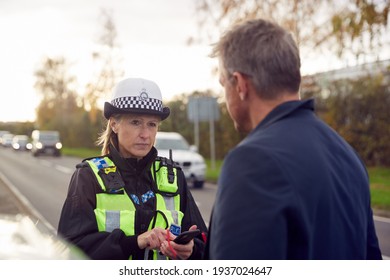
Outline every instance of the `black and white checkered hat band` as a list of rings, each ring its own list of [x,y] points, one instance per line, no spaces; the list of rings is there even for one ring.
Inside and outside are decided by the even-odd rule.
[[[151,98],[143,99],[137,96],[127,96],[123,97],[120,97],[113,100],[111,102],[112,105],[120,109],[144,109],[158,111],[162,112],[163,111],[162,106],[162,101],[160,100]]]

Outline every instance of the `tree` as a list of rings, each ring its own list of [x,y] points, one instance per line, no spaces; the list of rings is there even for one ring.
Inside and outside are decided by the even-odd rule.
[[[99,100],[107,98],[118,79],[123,76],[123,72],[120,68],[120,59],[119,52],[116,41],[117,34],[111,11],[101,10],[101,22],[103,22],[103,31],[100,38],[98,39],[99,45],[96,51],[92,55],[94,59],[96,71],[92,79],[86,86],[86,90],[83,101],[78,99],[80,95],[75,92],[76,77],[69,75],[69,65],[64,57],[53,58],[44,58],[41,67],[35,72],[36,80],[35,86],[42,99],[37,109],[37,115],[36,126],[40,129],[50,129],[59,130],[65,145],[75,147],[93,147],[102,128],[104,120],[102,116],[102,111],[99,107]]]
[[[123,77],[123,71],[120,66],[121,59],[119,55],[119,51],[117,43],[117,33],[113,18],[112,12],[102,8],[100,16],[101,18],[99,21],[103,23],[103,29],[101,35],[98,40],[98,49],[92,53],[93,58],[97,71],[94,73],[92,81],[87,84],[85,96],[85,104],[86,108],[89,112],[90,118],[92,123],[96,123],[98,119],[101,115],[101,111],[98,107],[99,100],[104,99],[109,96],[114,86],[119,78]]]
[[[37,126],[43,129],[51,128],[67,121],[77,106],[75,90],[72,88],[76,80],[74,76],[69,75],[68,70],[69,66],[64,57],[52,58],[47,57],[43,59],[42,66],[35,71],[36,82],[35,83],[35,87],[41,97],[41,101],[37,110]]]
[[[69,146],[78,146],[79,140],[84,134],[84,129],[79,127],[80,119],[80,115],[82,114],[83,108],[77,105],[77,95],[74,89],[76,78],[69,74],[69,66],[65,58],[61,57],[55,58],[47,58],[43,59],[42,66],[35,71],[36,82],[35,87],[41,99],[37,109],[36,128],[42,130],[59,130],[63,143]]]
[[[367,164],[372,165],[390,165],[390,148],[388,144],[390,141],[390,128],[389,124],[390,116],[390,88],[383,75],[363,77],[357,80],[340,80],[331,84],[332,95],[327,98],[327,103],[328,109],[326,118],[329,124],[339,132],[358,152]]]
[[[189,44],[204,40],[211,42],[217,41],[220,34],[232,24],[243,20],[259,18],[267,18],[277,22],[292,32],[300,48],[302,56],[314,53],[318,55],[324,49],[330,50],[340,58],[345,58],[352,54],[356,59],[363,58],[378,59],[381,49],[388,47],[388,18],[390,6],[390,0],[348,0],[344,1],[330,0],[323,1],[315,0],[200,0],[195,2],[200,33],[198,37],[189,39]],[[389,113],[389,91],[389,87],[370,77],[368,81],[360,82],[342,81],[334,82],[329,96],[323,97],[321,87],[314,81],[309,81],[307,85],[303,84],[301,93],[303,97],[316,97],[316,110],[320,117],[330,124],[355,147],[369,164],[382,164],[389,165],[390,152],[385,143],[390,142]],[[223,104],[221,104],[222,117],[217,126],[221,130],[215,134],[219,136],[226,135],[219,143],[223,143],[221,156],[244,136],[237,135],[230,124],[230,120]],[[237,139],[231,139],[232,135],[238,136]],[[223,140],[228,138],[226,145]]]
[[[387,27],[390,5],[390,1],[388,0],[379,1],[375,0],[351,0],[346,2],[342,8],[331,16],[332,32],[331,34],[336,43],[338,56],[341,56],[347,50],[353,53],[358,58],[361,56],[376,56],[383,46],[383,39],[384,35],[388,34],[386,29]]]
[[[239,21],[261,17],[274,20],[292,32],[299,46],[305,51],[300,53],[305,54],[309,51],[314,49],[318,51],[321,47],[333,50],[340,57],[352,52],[356,57],[363,56],[377,56],[378,52],[382,46],[384,35],[386,35],[389,10],[390,6],[389,0],[348,0],[344,1],[332,0],[265,0],[261,1],[255,0],[200,0],[195,2],[198,18],[198,24],[203,36],[199,38],[190,38],[189,42],[193,42],[200,38],[209,41],[215,41],[219,34],[231,24]],[[212,32],[218,30],[218,34]]]
[[[93,59],[96,71],[93,75],[92,80],[87,84],[84,101],[85,108],[88,112],[90,126],[88,128],[90,135],[89,139],[95,139],[97,135],[101,132],[104,121],[102,111],[99,107],[99,102],[105,99],[107,99],[118,79],[123,76],[123,70],[121,70],[121,58],[119,54],[119,48],[117,42],[117,33],[115,24],[113,18],[112,11],[102,9],[101,12],[99,22],[103,23],[102,27],[103,27],[101,34],[97,41],[98,43],[97,49],[92,54]],[[97,141],[94,140],[93,143]]]

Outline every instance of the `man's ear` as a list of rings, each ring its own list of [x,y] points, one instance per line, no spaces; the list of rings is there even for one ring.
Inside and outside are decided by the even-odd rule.
[[[240,98],[242,101],[246,99],[248,94],[249,87],[248,82],[248,78],[239,72],[235,72],[231,75],[233,75],[236,81],[236,85],[235,86]]]

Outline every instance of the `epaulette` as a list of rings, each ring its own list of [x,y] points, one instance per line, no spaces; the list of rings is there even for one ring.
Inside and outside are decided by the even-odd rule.
[[[90,160],[96,158],[102,158],[105,156],[92,156],[94,157],[89,157],[82,160],[82,162],[77,164],[76,167],[76,168],[80,168],[87,167],[90,165],[87,162],[87,160]]]
[[[117,168],[114,163],[108,163],[105,158],[108,156],[98,156],[96,157],[87,158],[83,160],[82,164],[86,164],[86,166],[91,166],[91,163],[94,167],[93,170],[102,180],[107,192],[113,194],[123,194],[123,188],[125,184],[118,169]]]
[[[87,162],[85,161],[90,160],[96,158],[103,158],[107,156],[108,155],[104,155],[102,156],[94,156],[83,159],[82,162]]]

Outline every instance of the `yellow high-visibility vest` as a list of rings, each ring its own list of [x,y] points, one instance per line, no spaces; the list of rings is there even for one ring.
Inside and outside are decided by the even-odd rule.
[[[135,216],[136,208],[134,200],[137,201],[138,197],[131,198],[125,191],[122,179],[117,180],[115,189],[110,189],[103,180],[104,176],[120,176],[114,163],[107,157],[97,157],[86,161],[93,171],[103,192],[96,194],[96,207],[94,210],[99,232],[111,232],[115,229],[120,229],[128,236],[135,235]],[[156,227],[160,227],[166,229],[173,225],[181,226],[182,219],[184,215],[180,209],[180,196],[178,192],[177,175],[177,168],[166,165],[166,159],[158,157],[151,167],[152,176],[157,186],[157,191],[153,192],[152,190],[143,195],[141,199],[146,199],[150,196],[155,196],[156,200],[156,214],[149,224],[149,229]],[[165,256],[161,256],[157,251],[153,250],[153,259],[166,259]],[[148,259],[149,251],[145,249],[145,259]]]

